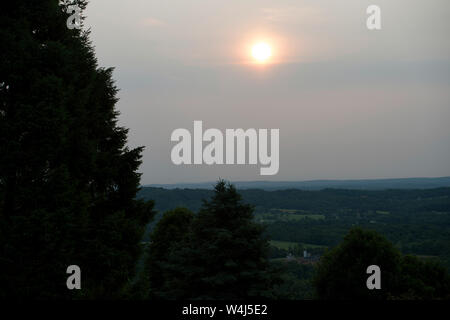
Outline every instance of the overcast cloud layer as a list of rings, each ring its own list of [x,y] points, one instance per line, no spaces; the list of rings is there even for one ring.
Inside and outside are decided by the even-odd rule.
[[[327,1],[250,0],[202,1],[92,0],[86,12],[85,27],[89,27],[100,65],[115,67],[114,77],[120,90],[118,108],[121,113],[120,124],[130,128],[130,146],[146,146],[143,156],[142,184],[211,181],[219,177],[234,180],[288,180],[450,176],[450,43],[448,39],[450,4],[448,0],[363,0]],[[193,120],[203,120],[203,128],[280,128],[280,172],[274,176],[259,176],[259,166],[175,166],[170,159],[171,148],[170,135],[176,127],[192,130]],[[262,36],[273,39],[275,64],[261,69],[248,64],[247,50],[254,40]],[[378,4],[382,11],[382,31],[370,31],[365,27],[366,9],[369,4]]]

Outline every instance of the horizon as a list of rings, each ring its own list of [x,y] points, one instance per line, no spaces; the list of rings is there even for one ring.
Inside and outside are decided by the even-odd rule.
[[[446,176],[422,176],[400,177],[394,177],[372,178],[357,178],[353,179],[341,178],[334,179],[330,178],[316,179],[304,179],[282,180],[269,180],[265,179],[261,180],[231,180],[219,178],[215,179],[217,180],[197,181],[176,182],[172,183],[157,183],[141,184],[141,186],[156,185],[165,185],[188,184],[193,184],[214,183],[214,181],[224,180],[232,183],[237,182],[260,182],[258,183],[266,182],[270,183],[285,182],[300,182],[323,181],[353,181],[388,180],[396,180],[419,179],[435,179],[450,178],[450,175]]]
[[[370,179],[328,179],[306,180],[290,180],[276,181],[266,180],[232,181],[223,179],[219,179],[214,181],[176,183],[161,183],[141,184],[139,188],[160,188],[169,190],[182,188],[183,189],[213,189],[215,184],[219,181],[222,180],[233,185],[239,189],[257,189],[273,191],[273,190],[296,189],[315,190],[330,189],[367,190],[410,189],[410,190],[417,189],[450,188],[450,176],[444,177],[420,177],[398,178]]]

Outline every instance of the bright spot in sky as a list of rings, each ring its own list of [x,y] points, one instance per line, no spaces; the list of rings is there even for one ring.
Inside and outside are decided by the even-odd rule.
[[[255,44],[252,48],[252,56],[259,62],[264,62],[268,60],[270,58],[271,54],[271,47],[266,43],[257,43],[259,44]]]

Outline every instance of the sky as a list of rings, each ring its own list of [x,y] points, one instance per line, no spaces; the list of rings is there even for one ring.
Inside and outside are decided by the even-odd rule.
[[[219,177],[232,181],[268,180],[357,179],[450,176],[450,43],[448,35],[450,28],[450,2],[446,0],[303,0],[192,0],[153,1],[149,0],[91,0],[85,12],[84,30],[89,28],[100,67],[115,67],[113,76],[119,89],[117,108],[120,112],[119,124],[129,128],[129,147],[144,146],[141,184],[216,181]],[[193,132],[193,120],[202,120],[204,129],[215,128],[220,130],[241,128],[280,129],[280,161],[278,175],[260,176],[259,165],[174,165],[170,156],[175,143],[169,140],[174,129],[185,128]],[[254,63],[251,56],[252,45],[261,41],[269,43],[273,54],[265,64]],[[381,8],[381,30],[367,30],[367,7],[373,3]]]

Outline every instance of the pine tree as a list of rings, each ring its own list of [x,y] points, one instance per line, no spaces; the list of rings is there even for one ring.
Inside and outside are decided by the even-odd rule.
[[[192,222],[190,231],[185,238],[177,243],[169,253],[165,266],[166,280],[163,297],[175,299],[239,299],[269,297],[275,278],[270,267],[268,259],[268,240],[263,236],[263,227],[253,221],[253,208],[249,205],[242,203],[241,197],[233,186],[221,181],[215,186],[213,198],[209,201],[205,201],[202,208]]]
[[[150,243],[147,250],[147,257],[145,263],[145,271],[144,275],[138,284],[140,292],[140,298],[161,299],[170,299],[170,296],[164,296],[168,289],[167,286],[171,281],[172,274],[166,270],[172,250],[176,250],[179,246],[184,246],[184,242],[190,230],[194,217],[194,213],[185,208],[178,208],[166,212],[158,222],[150,237]]]
[[[131,276],[136,259],[140,251],[139,242],[145,225],[151,217],[153,204],[135,200],[141,174],[137,173],[140,162],[142,148],[130,149],[126,147],[128,130],[117,125],[118,113],[115,109],[117,89],[112,79],[112,69],[99,68],[89,38],[89,32],[66,28],[67,6],[76,4],[83,10],[87,1],[29,0],[2,2],[0,12],[0,281],[0,296],[30,298],[116,297]],[[73,264],[79,265],[82,271],[82,290],[69,291],[66,287],[66,267]]]

